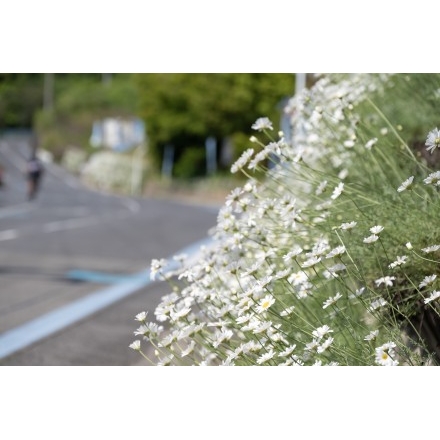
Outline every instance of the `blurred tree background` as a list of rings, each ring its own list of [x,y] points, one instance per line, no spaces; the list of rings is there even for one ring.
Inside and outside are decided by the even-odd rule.
[[[195,177],[206,174],[205,142],[208,136],[216,140],[218,160],[220,158],[222,145],[229,144],[230,161],[235,160],[249,145],[249,137],[252,133],[251,126],[259,116],[268,116],[274,123],[274,130],[279,129],[283,101],[294,94],[295,74],[263,73],[192,73],[152,74],[136,73],[101,74],[97,73],[53,74],[53,101],[50,106],[44,105],[44,91],[45,73],[8,73],[0,75],[0,130],[26,128],[34,129],[38,134],[40,146],[52,152],[56,160],[60,160],[68,147],[74,145],[91,154],[93,150],[89,143],[93,122],[104,117],[139,117],[145,121],[147,131],[149,159],[154,169],[159,172],[167,144],[174,147],[174,159],[173,176],[185,178]],[[230,164],[223,163],[223,169],[228,168]],[[222,172],[222,161],[218,169]]]
[[[183,74],[143,74],[135,76],[140,95],[139,111],[141,116],[147,123],[151,157],[157,166],[162,162],[165,145],[172,144],[175,150],[176,170],[177,177],[193,177],[194,173],[204,173],[205,153],[205,142],[207,137],[213,137],[219,147],[228,142],[232,148],[230,160],[235,160],[249,145],[249,137],[251,133],[251,126],[259,116],[268,116],[274,123],[274,129],[279,128],[283,99],[292,96],[294,89],[294,78],[293,74],[247,73],[235,74],[231,73],[199,74],[181,73]],[[196,169],[190,169],[193,163],[201,164]]]
[[[43,74],[21,73],[0,73],[0,131],[9,128],[26,128],[31,126],[34,113],[37,109],[41,108],[43,104]]]

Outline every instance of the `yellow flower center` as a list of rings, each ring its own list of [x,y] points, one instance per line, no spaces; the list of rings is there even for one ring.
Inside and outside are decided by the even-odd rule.
[[[435,142],[434,140],[435,145],[439,145],[440,143],[440,137],[435,138]]]
[[[270,306],[270,302],[268,301],[266,301],[262,303],[262,308],[266,309]]]
[[[383,360],[387,360],[389,356],[387,356],[389,355],[385,352],[382,353],[382,358]]]

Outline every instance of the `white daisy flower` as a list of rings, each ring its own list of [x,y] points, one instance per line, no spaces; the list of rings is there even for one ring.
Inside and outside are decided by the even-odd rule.
[[[150,273],[150,277],[151,281],[155,280],[157,274],[166,266],[167,262],[165,259],[153,259],[151,263]]]
[[[440,131],[436,128],[431,131],[428,134],[425,144],[426,147],[427,145],[427,151],[431,152],[432,153],[435,149],[439,147],[440,143]]]
[[[275,302],[275,298],[271,295],[266,295],[265,297],[260,300],[259,304],[256,309],[258,313],[261,313],[267,311]]]
[[[328,268],[328,269],[323,272],[324,277],[326,277],[326,279],[338,278],[339,276],[337,272],[340,272],[346,269],[346,267],[344,264],[340,263]]]
[[[259,117],[252,126],[251,128],[258,131],[262,131],[265,129],[273,130],[272,122],[266,117]]]
[[[324,180],[324,181],[320,183],[315,192],[316,195],[318,195],[322,194],[325,190],[327,186],[328,183],[327,180]]]
[[[139,336],[141,335],[147,337],[155,337],[159,335],[164,330],[163,326],[159,326],[158,324],[152,322],[148,322],[148,323],[139,327],[134,333],[134,335]]]
[[[294,350],[296,348],[296,344],[294,344],[288,347],[277,355],[280,357],[286,357],[290,355]]]
[[[275,356],[275,353],[273,349],[270,349],[269,352],[266,353],[262,355],[257,359],[257,363],[260,364],[264,363],[271,359]]]
[[[182,349],[181,356],[183,357],[187,356],[193,352],[196,345],[195,341],[193,340],[192,339],[190,343],[183,351]]]
[[[253,329],[253,333],[256,334],[258,334],[264,332],[269,329],[272,325],[272,323],[271,321],[267,321],[258,325]]]
[[[339,171],[338,178],[342,180],[346,179],[348,175],[348,171],[345,167],[343,170]]]
[[[344,223],[341,224],[339,228],[343,230],[348,230],[354,228],[357,224],[357,222],[353,221],[352,222]]]
[[[430,253],[438,251],[440,249],[440,245],[433,245],[422,249],[422,251],[426,253]]]
[[[357,289],[355,292],[349,295],[349,298],[352,299],[356,298],[360,296],[364,293],[365,289],[365,287],[364,287]]]
[[[436,172],[429,174],[427,178],[424,179],[424,183],[427,184],[437,185],[437,187],[440,183],[440,171],[436,171]]]
[[[420,288],[432,285],[437,277],[438,276],[434,274],[430,276],[426,276],[419,285],[419,289]]]
[[[308,281],[308,277],[306,273],[304,271],[300,271],[292,274],[288,277],[288,282],[294,286],[297,286],[302,284]]]
[[[393,286],[393,282],[396,278],[393,276],[384,276],[386,277],[382,277],[376,280],[375,281],[376,286],[378,287],[383,284],[386,286]]]
[[[135,320],[142,322],[144,322],[146,319],[148,314],[149,313],[144,311],[136,315]]]
[[[368,244],[373,243],[378,240],[379,237],[377,235],[373,234],[371,235],[370,236],[363,239],[363,242]]]
[[[140,340],[136,340],[128,346],[130,347],[128,348],[132,348],[134,350],[140,351],[141,347],[141,342]]]
[[[397,189],[398,192],[403,192],[403,191],[412,189],[414,176],[411,176],[403,182],[402,183]]]
[[[297,246],[292,250],[285,255],[283,256],[283,260],[287,263],[291,261],[291,259],[295,258],[297,256],[304,251],[303,250],[301,247]]]
[[[389,342],[375,349],[376,353],[375,360],[378,365],[387,366],[397,366],[398,362],[395,358],[396,354],[394,350],[396,344],[392,342]]]
[[[312,332],[312,335],[319,340],[323,338],[326,334],[333,332],[328,325],[325,325],[316,329]]]
[[[344,187],[344,183],[340,182],[338,185],[334,190],[331,196],[331,199],[335,200],[336,199],[342,194]]]
[[[317,349],[318,345],[319,347],[319,343],[318,341],[314,339],[312,342],[306,344],[304,349],[307,351],[311,351]]]
[[[406,256],[398,256],[396,260],[394,262],[390,263],[388,267],[391,269],[395,268],[395,267],[403,265],[406,261],[408,257]]]
[[[233,174],[237,172],[244,167],[252,156],[254,152],[254,148],[250,148],[245,151],[242,154],[238,160],[231,166],[231,170],[230,170]]]
[[[330,306],[334,304],[341,298],[342,298],[342,296],[339,292],[333,297],[329,297],[323,304],[322,308],[325,309]]]
[[[252,319],[254,315],[250,313],[244,314],[236,318],[236,322],[239,324],[244,324],[250,321],[250,319]]]
[[[380,225],[378,225],[371,227],[370,230],[371,233],[377,235],[384,230],[384,227]]]
[[[176,321],[188,315],[191,311],[191,307],[183,306],[177,309],[171,310],[170,314],[170,318],[174,321]]]
[[[219,348],[220,344],[231,339],[233,335],[233,334],[232,330],[226,329],[224,328],[219,331],[217,331],[214,335],[215,339],[213,340],[212,344],[214,348]]]
[[[291,306],[283,310],[280,314],[280,316],[288,316],[292,313],[295,308],[295,306]]]
[[[330,252],[326,255],[326,258],[338,257],[343,255],[346,251],[346,250],[345,246],[339,246],[335,248]]]
[[[321,258],[317,257],[311,257],[311,258],[305,261],[301,266],[302,268],[306,268],[311,267],[317,264],[321,261]]]
[[[331,345],[334,340],[334,338],[332,337],[328,337],[317,349],[317,353],[322,353]]]
[[[427,304],[439,298],[440,298],[440,291],[433,291],[430,296],[430,297],[424,299],[424,303]]]
[[[179,263],[183,264],[188,257],[188,255],[184,253],[179,254],[174,256],[173,257],[174,260],[179,262]]]
[[[364,340],[367,341],[372,341],[376,339],[379,333],[379,330],[373,330],[366,336],[365,336]]]
[[[387,302],[382,298],[380,298],[372,302],[370,307],[369,310],[372,311],[376,310],[387,305]]]
[[[377,138],[372,138],[374,139],[370,139],[365,145],[365,147],[367,150],[371,150],[371,148],[376,144],[378,140]]]

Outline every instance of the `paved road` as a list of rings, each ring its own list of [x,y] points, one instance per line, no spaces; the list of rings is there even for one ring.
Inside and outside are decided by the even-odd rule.
[[[135,315],[144,309],[152,312],[163,294],[169,292],[166,284],[149,284],[145,281],[152,258],[166,258],[207,237],[207,231],[215,224],[218,208],[214,207],[150,199],[120,197],[89,190],[55,164],[47,163],[41,191],[35,200],[28,202],[23,174],[25,159],[29,153],[28,137],[24,134],[0,137],[0,162],[4,164],[6,187],[0,190],[0,365],[140,365],[146,363],[127,346],[134,340],[133,332],[136,328]],[[47,334],[21,348],[2,356],[1,353],[12,337],[26,340],[27,335],[37,335],[43,326],[48,326]],[[89,316],[80,317],[84,309],[89,310]],[[58,327],[52,327],[56,318]]]

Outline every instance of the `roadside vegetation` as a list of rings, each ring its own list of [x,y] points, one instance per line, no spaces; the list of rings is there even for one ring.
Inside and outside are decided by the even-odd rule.
[[[437,226],[440,176],[438,157],[440,135],[438,119],[440,102],[440,76],[432,74],[373,74],[339,75],[317,76],[315,85],[289,101],[285,110],[290,112],[293,135],[287,138],[265,114],[254,121],[248,147],[231,167],[231,173],[245,176],[243,184],[231,191],[219,213],[211,247],[204,248],[196,262],[187,261],[185,255],[176,255],[172,262],[159,257],[151,262],[152,278],[168,280],[171,288],[152,316],[140,310],[135,319],[138,323],[132,347],[156,365],[354,365],[411,366],[440,364],[439,265],[440,238]]]

